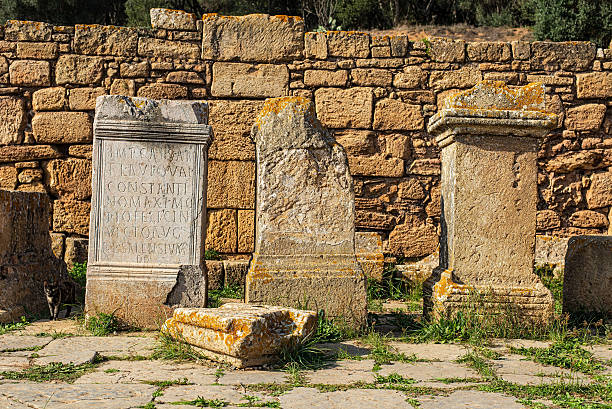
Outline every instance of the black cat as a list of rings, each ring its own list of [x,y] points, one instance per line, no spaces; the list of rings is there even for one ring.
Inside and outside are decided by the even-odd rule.
[[[50,282],[44,281],[44,291],[48,304],[52,320],[57,320],[59,313],[61,304],[66,305],[66,313],[65,318],[69,317],[71,311],[72,305],[76,303],[77,284],[69,278],[59,281],[55,280]]]

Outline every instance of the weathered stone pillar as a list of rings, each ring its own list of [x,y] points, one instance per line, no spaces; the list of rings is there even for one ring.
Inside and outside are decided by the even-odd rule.
[[[490,312],[515,313],[527,320],[547,320],[552,312],[553,300],[550,292],[533,272],[536,225],[537,187],[537,154],[539,139],[558,122],[555,115],[544,112],[544,88],[542,84],[530,84],[520,88],[508,89],[503,82],[483,81],[471,89],[449,97],[440,111],[430,119],[428,128],[441,148],[442,168],[441,176],[442,204],[440,251],[440,269],[426,282],[424,312],[436,316],[448,314],[479,299]]]
[[[251,132],[256,144],[257,176],[255,250],[246,279],[246,302],[261,303],[326,311],[328,317],[341,317],[358,328],[366,323],[366,282],[364,274],[356,261],[355,248],[353,183],[344,149],[330,136],[317,119],[312,102],[306,98],[286,97],[267,99]]]
[[[113,313],[124,322],[141,327],[158,328],[171,313],[174,307],[204,307],[206,303],[206,277],[203,252],[205,239],[207,151],[211,136],[211,128],[207,125],[208,105],[202,102],[155,100],[117,96],[102,96],[97,99],[94,130],[93,171],[92,183],[93,187],[86,297],[86,311],[88,315],[100,312]]]

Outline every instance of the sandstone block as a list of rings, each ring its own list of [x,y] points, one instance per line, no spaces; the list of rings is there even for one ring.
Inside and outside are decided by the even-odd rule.
[[[63,259],[64,253],[64,243],[65,235],[61,233],[52,233],[54,232],[50,233],[53,253],[57,258],[62,259]]]
[[[115,79],[111,85],[110,90],[110,95],[135,96],[135,83],[133,80],[121,79]],[[146,95],[163,95],[171,93],[172,88],[165,89],[164,86],[166,84],[154,84],[149,86],[143,86],[144,90],[141,92]],[[188,90],[180,90],[180,88],[175,88],[175,90],[179,90],[179,94],[186,94]],[[161,85],[161,87],[157,87],[154,85]]]
[[[24,146],[0,146],[0,163],[13,162],[19,162],[33,160],[41,160],[61,157],[62,155],[55,147],[47,145],[26,145]]]
[[[163,326],[162,331],[177,339],[197,347],[207,357],[217,361],[228,363],[240,368],[260,365],[273,362],[278,358],[279,351],[283,348],[289,348],[297,344],[315,330],[317,318],[316,312],[283,308],[229,303],[214,309],[186,309],[182,308],[175,310],[173,317],[167,320]]]
[[[593,169],[600,163],[603,157],[603,152],[600,150],[587,150],[583,151],[570,151],[556,156],[548,161],[545,165],[545,169],[552,172],[561,173],[568,173],[578,169],[586,170]]]
[[[61,55],[57,61],[56,70],[56,81],[58,85],[68,84],[87,85],[99,83],[102,78],[104,66],[103,59],[99,57],[76,55]]]
[[[531,68],[535,70],[549,70],[551,71],[560,69],[568,71],[583,71],[591,67],[596,55],[596,48],[595,44],[588,42],[546,42],[536,41],[531,44],[531,56],[530,60]]]
[[[55,200],[53,206],[53,230],[59,232],[72,233],[87,236],[89,231],[90,203],[78,201],[67,201]]]
[[[547,264],[552,266],[554,269],[555,275],[560,275],[563,271],[565,263],[565,257],[567,252],[568,238],[540,235],[536,235],[535,256],[535,265],[543,265]]]
[[[50,64],[46,61],[19,60],[12,62],[9,68],[10,80],[12,85],[33,86],[50,86]]]
[[[152,57],[171,58],[187,60],[194,60],[199,58],[200,54],[200,48],[197,44],[181,41],[173,41],[155,38],[141,37],[138,43],[138,55],[145,57]]]
[[[382,239],[379,233],[373,232],[355,232],[355,249],[357,260],[364,272],[367,278],[381,281],[384,273],[384,259]]]
[[[18,144],[22,142],[23,138],[23,131],[27,122],[24,100],[20,98],[11,96],[0,96],[0,145]]]
[[[65,249],[64,260],[69,270],[73,268],[76,263],[82,263],[87,262],[88,258],[88,239],[84,238],[71,237],[67,237],[65,241]]]
[[[14,190],[17,185],[17,170],[14,166],[8,165],[0,165],[0,190]]]
[[[32,96],[32,105],[35,111],[50,111],[63,109],[66,101],[66,90],[62,87],[52,87],[50,88],[45,88],[35,91]]]
[[[263,101],[236,100],[216,100],[211,102],[210,115],[210,123],[215,131],[215,136],[212,144],[209,150],[209,159],[228,160],[255,160],[255,149],[254,144],[250,137],[250,131],[257,115],[263,104]]]
[[[392,73],[389,71],[384,69],[368,68],[359,68],[351,70],[351,80],[354,85],[361,86],[377,86],[384,87],[391,86],[393,77]]]
[[[304,73],[304,84],[309,87],[323,87],[338,86],[342,87],[345,86],[348,80],[348,71],[344,70],[330,71],[332,70],[306,70]]]
[[[421,113],[421,107],[418,105],[407,104],[395,99],[384,99],[377,102],[375,107],[373,128],[377,130],[419,130],[423,129],[424,123],[424,119]]]
[[[6,58],[2,56],[0,56],[0,76],[8,72],[9,68],[9,66],[8,62]]]
[[[372,210],[356,207],[355,216],[355,227],[379,230],[392,230],[396,223],[396,218],[390,214]]]
[[[600,208],[612,205],[612,172],[608,171],[609,172],[602,172],[594,173],[591,177],[591,183],[586,195],[587,204],[590,209]]]
[[[465,47],[466,49],[465,41],[461,40],[452,40],[437,38],[429,42],[428,48],[431,59],[438,62],[461,62],[465,60]]]
[[[222,253],[236,253],[237,247],[237,231],[236,210],[232,209],[220,209],[216,210],[208,210],[208,219],[206,239],[206,249],[213,250]]]
[[[43,180],[43,170],[36,168],[26,168],[19,171],[18,179],[19,183],[24,184],[34,184]]]
[[[225,286],[244,286],[246,278],[247,273],[249,269],[249,260],[224,260],[223,263],[225,275]]]
[[[92,55],[134,56],[136,54],[138,45],[138,29],[123,27],[78,24],[75,26],[74,41],[74,46],[75,52],[79,54]]]
[[[214,14],[204,15],[203,23],[202,58],[207,60],[226,61],[245,61],[262,62],[291,61],[301,58],[304,47],[304,22],[300,17],[282,16],[271,16],[264,14],[256,14],[234,17],[227,17]]]
[[[510,44],[503,42],[471,42],[467,44],[467,55],[469,60],[474,61],[508,61],[511,57],[511,53]]]
[[[307,32],[304,37],[305,45],[305,49],[304,53],[306,58],[323,59],[327,59],[328,55],[327,40],[327,36],[325,33],[315,32]]]
[[[365,155],[370,155],[377,152],[377,137],[376,132],[371,131],[349,130],[342,131],[335,132],[335,138],[337,142],[341,144],[350,156]]]
[[[271,303],[290,306],[309,305],[325,310],[328,317],[343,317],[352,327],[359,328],[365,324],[366,312],[366,279],[355,258],[354,207],[354,189],[345,152],[316,119],[313,102],[296,96],[267,100],[253,127],[252,135],[257,145],[257,188],[255,250],[246,281],[245,301],[249,303]]]
[[[518,60],[525,60],[529,59],[531,51],[530,43],[525,41],[512,41],[512,47],[513,57]]]
[[[141,61],[143,62],[123,63],[120,66],[120,73],[121,77],[125,78],[129,78],[148,77],[149,75],[149,61]]]
[[[178,99],[187,98],[188,92],[187,87],[176,84],[156,83],[154,84],[146,85],[138,89],[137,95],[140,97],[144,97],[154,99]]]
[[[255,185],[255,163],[248,161],[211,161],[208,164],[208,187],[207,200],[209,208],[232,208],[251,209],[254,207]]]
[[[396,73],[393,80],[393,86],[397,88],[419,88],[423,85],[425,81],[426,75],[421,68],[414,66],[410,66],[405,68],[404,68],[403,72]]]
[[[88,114],[83,112],[41,112],[36,114],[32,120],[32,129],[34,137],[37,143],[65,144],[91,142],[92,138],[92,121]]]
[[[569,220],[572,226],[578,227],[589,228],[608,228],[608,221],[605,215],[601,213],[595,211],[589,210],[582,210],[576,212],[571,215]]]
[[[0,230],[2,234],[0,240],[0,268],[2,272],[0,276],[0,311],[26,310],[30,313],[40,314],[47,310],[47,305],[43,290],[43,281],[63,277],[65,273],[65,265],[53,255],[49,230],[49,203],[47,194],[14,192],[0,190]],[[19,318],[0,313],[0,322],[4,323],[8,320]]]
[[[179,10],[174,10],[159,8],[152,8],[150,11],[151,26],[156,29],[179,30],[196,31],[196,18],[194,14]]]
[[[8,20],[4,30],[4,39],[10,41],[50,41],[51,39],[53,26],[51,24],[40,22],[13,20]]]
[[[397,133],[395,134],[388,134],[381,136],[384,140],[386,154],[393,157],[405,159],[410,159],[411,155],[411,137],[404,134]]]
[[[441,191],[440,186],[433,186],[430,191],[430,199],[426,206],[426,212],[429,217],[441,217]]]
[[[254,210],[238,210],[238,253],[250,253],[254,251],[254,243],[255,221],[255,215]]]
[[[219,260],[206,260],[207,282],[208,290],[221,290],[224,286],[223,282],[224,278],[223,261]]]
[[[371,89],[367,88],[334,89],[332,88],[321,88],[315,91],[315,98],[317,115],[324,126],[332,128],[370,128],[371,124],[373,101],[373,94]]]
[[[73,145],[69,146],[68,151],[69,156],[88,159],[91,160],[92,158],[92,145]]]
[[[363,58],[368,58],[370,53],[370,37],[367,33],[339,31],[333,31],[326,33],[328,55],[334,57]]]
[[[577,98],[583,99],[592,98],[608,98],[612,97],[612,72],[591,72],[593,73],[576,74],[576,88]]]
[[[85,200],[91,198],[91,178],[92,176],[91,161],[87,159],[82,159],[71,158],[64,160],[51,160],[45,165],[45,169],[47,176],[47,185],[52,193],[60,197],[64,200]]]
[[[412,161],[408,168],[407,174],[414,175],[433,176],[437,176],[441,174],[440,166],[441,168],[441,163],[439,159],[419,159]]]
[[[69,106],[71,110],[95,110],[96,100],[97,96],[105,95],[106,91],[104,87],[99,87],[95,88],[74,88],[69,91]]]
[[[565,263],[563,298],[563,312],[571,314],[592,313],[598,313],[604,315],[607,320],[612,314],[612,237],[604,236],[580,236],[570,238]]]
[[[218,97],[254,97],[258,98],[282,96],[286,94],[289,80],[289,73],[285,65],[262,64],[228,63],[217,62],[213,64],[213,77],[211,89],[212,95]]]
[[[421,183],[419,182],[417,178],[407,178],[398,183],[398,199],[403,200],[422,200],[426,198],[426,194]]]
[[[438,246],[438,236],[437,229],[433,225],[425,223],[412,218],[409,222],[397,225],[389,235],[389,251],[395,255],[401,255],[405,257],[421,257],[426,256],[434,252]]]
[[[58,52],[58,44],[51,42],[40,43],[24,42],[18,42],[17,45],[17,57],[21,59],[31,59],[35,60],[46,59],[53,59],[57,58]]]
[[[457,70],[449,71],[431,71],[429,82],[430,87],[436,89],[465,88],[473,86],[483,79],[481,71],[474,67],[467,66]]]
[[[187,71],[176,71],[168,74],[166,78],[167,82],[177,83],[192,84],[206,84],[203,78],[195,72]]]
[[[388,158],[382,155],[372,155],[370,156],[348,156],[350,171],[352,175],[386,177],[401,177],[404,173],[404,160],[397,158]]]
[[[536,225],[536,231],[543,231],[558,228],[561,226],[561,222],[560,217],[558,213],[552,210],[542,210],[537,212]]]
[[[585,104],[572,108],[571,108],[566,111],[565,124],[566,129],[578,131],[597,130],[602,124],[606,111],[606,106],[602,104]]]

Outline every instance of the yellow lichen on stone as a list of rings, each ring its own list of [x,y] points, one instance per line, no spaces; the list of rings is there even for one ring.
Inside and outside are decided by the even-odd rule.
[[[258,128],[261,124],[262,120],[271,114],[279,115],[283,111],[287,109],[291,109],[292,113],[298,115],[304,115],[314,120],[316,116],[314,105],[310,99],[302,97],[292,96],[286,97],[270,98],[265,101],[261,111],[258,115],[255,122]]]
[[[455,108],[486,110],[509,110],[532,111],[542,111],[544,107],[544,88],[542,83],[531,83],[521,87],[513,88],[509,88],[503,81],[495,81],[485,80],[468,90],[460,92],[451,96],[446,99],[444,108],[448,109]]]

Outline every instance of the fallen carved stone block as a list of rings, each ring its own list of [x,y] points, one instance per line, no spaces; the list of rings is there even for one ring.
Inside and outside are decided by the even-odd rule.
[[[229,363],[239,368],[262,365],[277,360],[278,352],[283,348],[290,348],[313,332],[316,326],[317,316],[315,312],[279,307],[230,303],[217,308],[181,308],[175,309],[173,316],[165,322],[161,330],[175,339],[182,341],[195,347],[207,357],[217,361]]]

